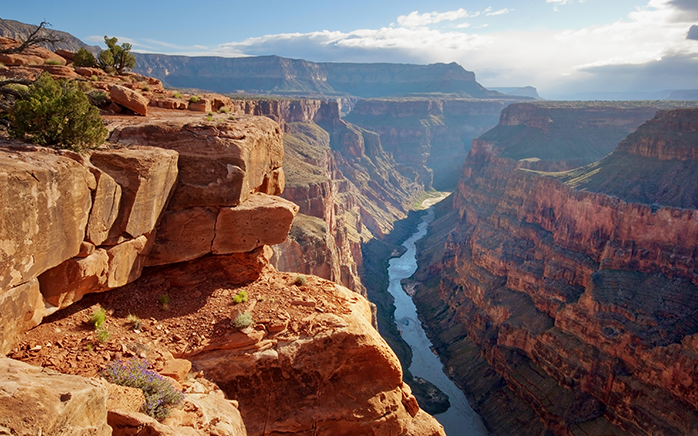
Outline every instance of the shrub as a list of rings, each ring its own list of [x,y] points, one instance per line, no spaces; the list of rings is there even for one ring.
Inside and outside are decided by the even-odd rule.
[[[142,389],[146,399],[141,411],[156,419],[161,420],[169,416],[171,408],[180,404],[184,399],[184,394],[157,373],[149,369],[147,361],[139,359],[132,359],[126,362],[117,360],[107,365],[100,375],[108,381],[118,385]]]
[[[103,325],[106,320],[106,312],[104,308],[100,307],[93,311],[89,319],[89,323],[93,325],[95,329],[99,329]]]
[[[218,112],[221,113],[229,113],[229,109],[226,107],[222,107],[218,109]]]
[[[45,61],[45,65],[54,65],[54,66],[58,65],[62,65],[62,63],[60,60],[56,59],[49,59]]]
[[[243,329],[248,327],[253,324],[253,318],[250,312],[244,312],[236,316],[236,317],[232,322],[232,326],[238,329]]]
[[[73,59],[73,63],[75,67],[97,67],[97,61],[93,54],[84,48],[80,48],[74,55]]]
[[[142,322],[138,316],[131,314],[129,314],[126,319],[127,323],[131,326],[133,330],[140,330],[142,326]]]
[[[110,103],[111,100],[106,92],[98,90],[93,90],[87,94],[88,99],[90,103],[94,106],[101,107],[105,106]]]
[[[183,97],[181,93],[179,92],[174,92],[173,97],[176,98],[181,98]]]
[[[246,292],[247,291],[240,291],[235,295],[233,299],[233,304],[237,304],[249,301],[248,300],[248,296]]]
[[[92,75],[90,78],[91,81],[98,81],[98,77],[96,75]]]
[[[10,113],[10,135],[18,139],[28,139],[36,144],[51,146],[58,148],[69,148],[79,152],[83,149],[96,147],[106,139],[108,133],[101,120],[98,109],[92,106],[84,93],[78,89],[76,85],[63,80],[55,81],[49,73],[43,73],[36,82],[29,87],[29,91],[25,97],[17,102]]]
[[[294,284],[298,286],[302,286],[306,284],[307,283],[307,279],[305,276],[301,275],[298,275],[295,277]]]
[[[101,327],[96,330],[96,336],[97,340],[99,343],[103,343],[107,341],[109,339],[110,335],[106,327]]]
[[[28,93],[30,88],[26,85],[17,83],[13,83],[3,86],[4,90],[5,89],[13,90],[22,94],[24,94]]]
[[[113,71],[119,74],[121,74],[135,67],[136,61],[134,55],[130,53],[132,45],[128,43],[121,44],[121,46],[117,45],[118,39],[115,37],[109,38],[105,35],[104,40],[108,48],[100,52],[98,59],[99,66],[108,72]]]
[[[149,85],[145,84],[141,87],[141,90],[144,92],[149,92],[151,89]]]
[[[191,96],[189,100],[191,103],[195,103],[198,102],[199,99],[198,96]]]
[[[161,305],[164,311],[170,310],[169,309],[170,298],[169,295],[163,294],[158,297],[158,301]]]

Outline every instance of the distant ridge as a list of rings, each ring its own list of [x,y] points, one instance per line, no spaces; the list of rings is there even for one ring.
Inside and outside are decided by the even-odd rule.
[[[23,40],[37,27],[39,23],[35,25],[26,24],[18,21],[5,19],[0,18],[0,36],[5,37]],[[45,48],[52,50],[61,49],[72,51],[76,51],[83,47],[95,53],[99,51],[98,46],[91,46],[85,43],[76,37],[66,32],[55,30],[50,27],[47,29],[63,38],[63,41],[58,43],[54,46],[48,45],[39,45]]]
[[[223,93],[243,92],[257,94],[320,96],[355,96],[365,98],[435,94],[477,98],[512,98],[495,91],[488,90],[477,82],[474,74],[455,63],[445,64],[441,63],[426,65],[375,63],[317,63],[304,60],[270,56],[229,58],[208,56],[196,57],[155,54],[137,54],[137,66],[135,72],[154,77],[173,87],[206,89]]]

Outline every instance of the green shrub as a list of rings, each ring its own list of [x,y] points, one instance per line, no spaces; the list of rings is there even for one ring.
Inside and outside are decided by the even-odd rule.
[[[127,323],[131,326],[133,330],[140,330],[142,326],[142,322],[138,316],[131,314],[129,314],[126,319]]]
[[[92,75],[90,78],[91,81],[98,81],[98,77],[96,75]]]
[[[298,286],[302,286],[306,284],[307,283],[307,279],[305,276],[301,275],[298,275],[295,277],[294,284]]]
[[[240,291],[234,296],[233,300],[233,304],[237,304],[249,301],[248,300],[248,296],[246,292],[247,291]]]
[[[62,63],[60,60],[56,59],[49,59],[45,61],[45,65],[52,65],[56,66],[58,65],[62,65]]]
[[[248,312],[244,312],[236,316],[236,317],[232,322],[232,326],[238,329],[243,329],[248,327],[253,324],[253,320],[252,315]]]
[[[80,48],[74,55],[73,60],[73,65],[76,67],[98,67],[97,61],[93,54],[84,48]]]
[[[163,294],[158,297],[158,301],[161,305],[164,311],[170,310],[169,309],[170,299],[169,295]]]
[[[100,343],[104,343],[105,342],[109,339],[110,335],[106,327],[101,327],[97,329],[95,334],[96,334],[97,341]]]
[[[98,109],[92,106],[84,92],[80,91],[75,84],[63,80],[55,81],[49,73],[43,73],[36,82],[29,87],[29,91],[25,97],[17,102],[10,113],[10,127],[9,131],[12,137],[23,140],[27,139],[36,144],[51,146],[58,148],[68,148],[77,151],[98,146],[105,141],[108,133],[101,120]]]
[[[3,87],[5,89],[13,90],[14,91],[24,94],[29,92],[29,86],[23,84],[13,83],[12,84],[8,84]]]
[[[179,92],[174,92],[173,97],[176,98],[181,98],[183,97],[181,93]]]
[[[103,107],[110,103],[111,100],[106,92],[99,90],[93,90],[87,94],[88,99],[91,105],[99,107]]]
[[[198,96],[191,96],[189,100],[190,103],[194,103],[198,102],[199,99]]]
[[[149,92],[151,89],[149,85],[145,84],[141,87],[141,90],[144,92]]]
[[[94,326],[95,329],[100,329],[106,321],[106,312],[104,308],[100,307],[93,311],[89,319],[89,323]]]
[[[110,73],[112,71],[121,74],[135,67],[136,60],[133,54],[131,53],[132,45],[128,43],[121,44],[121,46],[117,45],[118,39],[115,37],[109,38],[105,35],[104,40],[108,48],[100,52],[98,59],[99,66]]]
[[[229,113],[229,109],[226,107],[222,107],[218,109],[218,112],[221,113]]]
[[[146,400],[140,411],[156,419],[161,420],[169,416],[171,408],[180,404],[184,399],[184,394],[176,388],[168,381],[154,371],[148,369],[147,361],[139,359],[132,359],[128,361],[117,360],[107,365],[100,375],[108,381],[114,384],[142,389]]]

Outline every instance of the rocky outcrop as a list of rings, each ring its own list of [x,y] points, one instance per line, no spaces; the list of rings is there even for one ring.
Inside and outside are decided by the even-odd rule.
[[[137,92],[119,85],[113,85],[110,89],[109,96],[113,102],[125,107],[140,115],[147,116],[147,112],[149,100]]]
[[[112,434],[111,429],[107,423],[107,390],[98,383],[79,376],[61,374],[14,360],[0,357],[0,431],[6,434],[19,435],[51,434],[107,436]]]
[[[694,253],[698,238],[695,209],[679,209],[668,206],[633,203],[603,193],[574,190],[572,172],[554,174],[515,170],[518,162],[506,157],[507,144],[477,140],[470,153],[454,199],[454,210],[434,224],[431,240],[427,240],[417,276],[425,282],[429,277],[441,277],[437,286],[419,287],[416,300],[437,347],[454,370],[454,375],[495,434],[510,434],[514,422],[503,423],[494,405],[508,403],[523,416],[539,416],[539,426],[530,425],[524,434],[539,434],[543,426],[558,435],[578,434],[693,435],[698,424],[698,405],[693,388],[698,359],[693,343],[698,327],[690,313],[697,309]],[[633,155],[623,150],[643,137],[642,144],[667,144],[651,138],[653,130],[680,137],[681,130],[671,120],[692,120],[695,110],[661,112],[629,138],[614,154],[619,161]],[[467,380],[476,377],[489,377],[497,387],[490,399],[483,395],[492,385]],[[633,180],[637,167],[626,163],[618,177]],[[591,185],[600,172],[588,171],[585,176]],[[457,348],[475,350],[467,360]],[[533,156],[546,148],[546,143],[529,151]],[[673,191],[677,185],[667,184],[661,189]],[[676,148],[691,147],[686,143],[675,143]],[[647,154],[657,156],[659,145]],[[449,221],[456,229],[448,232]]]

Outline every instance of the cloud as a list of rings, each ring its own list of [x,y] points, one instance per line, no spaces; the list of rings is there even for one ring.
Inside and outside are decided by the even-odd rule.
[[[486,16],[495,16],[505,14],[510,12],[511,10],[507,8],[505,8],[500,10],[494,11],[490,11],[485,13]]]
[[[461,8],[456,10],[441,13],[435,12],[430,12],[421,14],[417,11],[414,11],[407,15],[400,15],[397,19],[399,24],[406,27],[417,27],[426,26],[430,24],[435,24],[444,21],[453,21],[461,18],[470,17],[474,17],[481,14],[478,12],[470,13],[466,10]]]
[[[691,40],[698,40],[698,25],[692,25],[689,29],[686,36],[686,39]]]
[[[571,2],[573,0],[546,0],[546,3],[553,3],[557,4],[564,5]]]
[[[694,0],[670,0],[668,3],[669,6],[678,10],[683,14],[685,19],[689,21],[698,20],[698,3]]]

